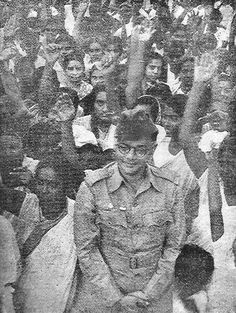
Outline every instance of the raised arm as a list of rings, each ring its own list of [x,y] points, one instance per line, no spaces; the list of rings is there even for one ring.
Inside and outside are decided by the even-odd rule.
[[[48,45],[44,42],[43,45],[44,52],[46,60],[46,62],[40,84],[38,94],[39,104],[41,113],[43,116],[47,116],[49,109],[53,99],[55,98],[55,94],[57,93],[58,89],[55,83],[55,72],[53,68],[55,63],[58,59],[60,53],[57,45],[52,44]]]
[[[204,101],[204,97],[207,85],[209,81],[216,69],[217,64],[213,56],[209,54],[204,54],[200,60],[196,60],[195,65],[195,73],[193,86],[190,92],[189,96],[185,110],[179,136],[182,144],[186,159],[191,169],[197,178],[200,178],[201,176],[208,167],[208,163],[203,152],[198,148],[198,140],[196,129],[198,116],[198,112],[201,102]]]
[[[148,25],[145,27],[138,25],[134,29],[131,38],[131,43],[129,59],[128,72],[127,78],[126,99],[126,104],[129,109],[133,108],[137,98],[141,95],[141,83],[144,75],[145,65],[145,51],[148,43],[154,31],[152,26]]]
[[[84,14],[89,4],[89,1],[87,0],[82,0],[79,5],[78,10],[77,16],[75,21],[75,25],[74,26],[72,35],[74,39],[79,46],[81,46],[81,39],[83,38],[83,34],[81,32],[81,25],[83,17]]]
[[[222,201],[220,185],[220,178],[218,170],[219,166],[218,167],[217,155],[217,151],[218,150],[214,149],[209,153],[208,154],[208,197],[210,217],[211,229],[211,234],[213,242],[217,241],[223,234],[224,232],[224,226],[222,212]]]

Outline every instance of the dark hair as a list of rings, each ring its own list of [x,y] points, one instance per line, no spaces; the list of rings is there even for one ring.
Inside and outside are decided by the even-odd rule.
[[[64,25],[63,24],[63,20],[62,20],[59,18],[54,17],[54,18],[49,19],[45,20],[44,25],[42,27],[42,31],[45,32],[47,28],[51,28],[53,27],[58,30],[58,34],[60,31],[60,33],[64,31],[65,31]]]
[[[34,60],[33,61],[30,57],[26,56],[24,57],[22,57],[18,59],[15,63],[15,72],[21,71],[21,68],[25,66],[25,64],[27,64],[31,66],[33,70],[34,69],[35,71],[35,67]]]
[[[66,42],[70,44],[71,47],[75,49],[76,45],[76,43],[73,37],[68,34],[64,33],[61,34],[56,38],[55,43],[58,44]]]
[[[89,52],[89,48],[92,43],[97,43],[101,45],[102,49],[103,50],[104,50],[106,46],[106,42],[105,38],[97,36],[95,37],[91,37],[88,39],[87,40],[84,45],[84,49],[87,54]]]
[[[178,95],[173,95],[169,102],[168,101],[167,106],[171,107],[176,114],[178,114],[178,116],[183,117],[185,108],[188,98],[188,96],[183,94],[176,94]]]
[[[214,260],[211,254],[200,247],[196,245],[190,244],[186,244],[182,249],[179,255],[176,260],[175,267],[175,285],[178,293],[181,299],[185,299],[194,294],[205,288],[210,281],[214,270]]]
[[[84,63],[83,54],[79,53],[75,53],[67,55],[63,58],[62,64],[63,70],[67,70],[66,69],[70,61],[77,61],[81,63],[83,67],[84,68],[85,68]]]
[[[40,170],[47,167],[53,169],[60,181],[62,182],[63,190],[66,193],[67,186],[65,177],[67,176],[67,170],[68,172],[67,164],[61,156],[61,155],[56,153],[54,154],[53,154],[40,161],[37,166],[34,177],[35,179],[36,180],[39,174]]]
[[[156,59],[161,60],[162,64],[161,74],[160,79],[160,81],[166,82],[167,80],[167,65],[165,59],[164,60],[163,56],[156,52],[152,52],[148,54],[147,54],[144,59],[145,63],[145,69],[147,66],[151,61],[151,60]]]
[[[39,147],[43,136],[51,134],[60,135],[61,133],[61,131],[59,125],[55,123],[50,122],[46,121],[48,122],[40,122],[34,125],[29,129],[27,134],[26,135],[23,140],[25,146],[31,151],[37,151],[37,150]]]
[[[149,139],[154,142],[156,141],[156,138],[158,134],[158,131],[155,125],[149,116],[142,110],[138,110],[132,109],[134,110],[127,110],[122,112],[116,130],[115,136],[119,142],[126,141],[126,140],[135,141],[139,140],[143,138]]]
[[[113,36],[107,41],[106,47],[108,47],[110,45],[114,45],[117,50],[119,51],[119,55],[121,55],[123,51],[122,41],[119,37]]]
[[[166,47],[165,52],[166,52],[166,56],[170,58],[171,59],[175,58],[177,55],[180,59],[185,53],[185,49],[183,44],[179,42],[173,41]]]
[[[184,56],[180,59],[180,72],[182,69],[183,65],[187,62],[192,62],[194,65],[194,58],[195,57],[186,55]]]
[[[150,116],[154,123],[157,119],[158,115],[160,115],[161,111],[160,105],[157,99],[154,97],[150,95],[143,95],[138,98],[136,102],[136,106],[139,105],[146,105],[150,106],[150,112],[151,116]]]
[[[172,95],[171,91],[168,85],[163,83],[158,83],[151,87],[146,90],[146,94],[158,98],[159,102],[160,100],[161,109],[163,109],[163,103],[161,102],[167,102],[171,99]]]

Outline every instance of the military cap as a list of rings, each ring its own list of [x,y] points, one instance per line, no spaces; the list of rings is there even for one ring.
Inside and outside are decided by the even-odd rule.
[[[153,140],[151,141],[156,141],[156,137],[158,133],[158,131],[155,125],[152,121],[149,116],[144,110],[139,110],[134,109],[130,110],[127,110],[123,112],[122,113],[119,122],[117,126],[115,135],[118,142],[119,141],[136,141],[144,139]]]

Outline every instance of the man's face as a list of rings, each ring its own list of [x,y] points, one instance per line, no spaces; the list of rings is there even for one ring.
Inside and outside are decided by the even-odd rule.
[[[179,126],[181,122],[181,119],[178,114],[173,111],[173,109],[167,106],[166,106],[162,114],[161,122],[166,132],[166,135],[170,137],[175,133],[178,131]]]
[[[117,163],[120,170],[123,175],[133,176],[137,174],[144,169],[147,163],[153,155],[156,145],[152,141],[147,139],[135,141],[123,141],[116,144],[115,150]]]
[[[94,86],[102,85],[104,82],[104,75],[102,71],[98,70],[94,70],[91,75],[91,84],[94,88]]]
[[[36,177],[35,182],[35,192],[39,200],[40,204],[43,208],[47,208],[48,206],[51,210],[53,208],[52,207],[60,202],[63,196],[63,187],[62,183],[58,177],[53,169],[49,167],[45,167],[45,168],[40,169]]]
[[[112,57],[114,59],[118,57],[120,53],[120,50],[113,44],[111,44],[107,46],[106,50]]]
[[[105,90],[104,92],[102,91],[97,94],[94,106],[94,113],[96,117],[100,120],[104,122],[110,122],[111,120],[111,114],[109,113],[107,100],[107,96]]]
[[[103,52],[102,47],[99,43],[95,42],[93,43],[91,43],[89,47],[89,55],[90,57],[92,62],[96,62],[101,60],[103,55]]]
[[[186,88],[191,89],[193,83],[194,73],[194,63],[191,61],[186,61],[182,66],[180,73],[180,79],[182,83]]]
[[[77,83],[77,84],[81,82],[83,76],[84,68],[82,64],[79,61],[75,60],[70,60],[65,71],[66,75],[71,83]]]
[[[66,42],[63,42],[59,44],[60,48],[60,56],[63,57],[64,57],[73,53],[74,51],[70,44],[71,43],[64,41]]]
[[[152,59],[148,64],[146,67],[145,74],[145,76],[148,81],[155,82],[160,78],[162,71],[162,60],[158,59]]]

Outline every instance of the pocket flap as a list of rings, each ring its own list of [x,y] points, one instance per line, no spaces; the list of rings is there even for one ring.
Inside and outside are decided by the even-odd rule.
[[[150,226],[154,225],[157,226],[161,226],[168,222],[172,222],[173,220],[171,214],[165,211],[151,211],[153,212],[145,213],[143,216],[143,221],[145,226]]]

